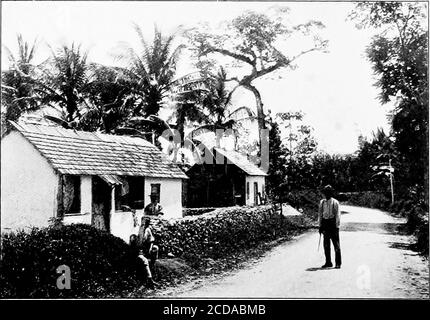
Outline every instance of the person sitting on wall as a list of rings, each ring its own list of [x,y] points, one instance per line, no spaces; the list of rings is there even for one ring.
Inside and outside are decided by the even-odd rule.
[[[136,258],[136,273],[138,280],[142,282],[147,281],[147,286],[152,289],[154,289],[155,282],[153,281],[152,274],[150,267],[150,264],[148,260],[144,255],[142,250],[139,249],[138,240],[138,236],[134,234],[131,234],[129,244],[131,248],[132,253]]]
[[[144,214],[146,215],[155,216],[164,215],[162,206],[158,203],[158,198],[157,194],[155,194],[151,193],[150,195],[151,203],[146,206],[144,210]]]
[[[141,224],[138,235],[138,245],[140,250],[139,255],[144,257],[147,259],[150,272],[154,271],[155,262],[158,257],[158,253],[159,249],[157,245],[154,244],[155,238],[154,238],[150,224],[150,217],[142,217]]]

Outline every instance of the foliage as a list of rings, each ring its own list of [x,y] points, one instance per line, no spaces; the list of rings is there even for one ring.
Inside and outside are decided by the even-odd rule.
[[[111,294],[118,294],[122,291],[135,285],[135,259],[128,245],[122,240],[107,233],[86,225],[76,224],[78,225],[58,226],[38,229],[34,228],[28,232],[20,231],[16,233],[2,234],[2,258],[0,270],[0,295],[4,298],[61,298],[84,297],[106,297]],[[71,274],[71,289],[59,290],[56,285],[59,275],[55,270],[62,265],[70,266]]]
[[[123,45],[123,52],[117,56],[118,60],[125,63],[126,72],[124,75],[130,86],[133,105],[132,116],[146,118],[152,115],[158,115],[159,110],[165,103],[170,91],[176,72],[176,67],[182,50],[184,46],[175,44],[176,34],[165,36],[155,25],[153,43],[147,42],[140,27],[135,25],[135,29],[142,49],[138,51],[126,44]],[[156,130],[158,136],[163,129],[156,124],[146,121],[137,122],[133,123],[129,125],[145,132]]]
[[[216,209],[217,208],[209,207],[204,207],[202,208],[184,208],[183,211],[183,216],[192,216],[201,215],[205,213],[210,212]]]
[[[36,40],[32,45],[23,39],[22,35],[17,35],[18,47],[18,52],[16,56],[6,47],[4,48],[8,55],[10,66],[8,70],[2,72],[2,80],[1,84],[2,94],[2,128],[7,128],[9,125],[8,120],[17,121],[22,114],[28,112],[39,109],[40,105],[39,97],[35,85],[39,76],[37,72],[37,67],[33,63],[34,57],[36,50]]]
[[[130,84],[124,75],[125,71],[120,68],[109,67],[93,63],[89,65],[91,73],[91,79],[88,85],[90,107],[80,120],[79,124],[79,128],[86,131],[92,131],[99,130],[108,133],[114,132],[118,128],[123,127],[131,116],[133,109],[133,100],[131,95]]]
[[[318,207],[319,203],[322,198],[322,194],[314,189],[306,189],[302,190],[291,191],[285,195],[284,201],[303,213],[306,217],[312,220],[316,221],[318,217]]]
[[[233,92],[229,88],[226,70],[221,66],[216,66],[211,64],[204,67],[198,72],[184,77],[176,82],[176,109],[174,114],[177,124],[177,128],[186,147],[188,141],[193,141],[197,142],[198,137],[210,133],[206,138],[214,139],[213,145],[220,146],[222,137],[233,138],[236,148],[244,148],[248,150],[252,150],[252,142],[249,141],[247,124],[252,124],[256,118],[251,109],[245,106],[233,109],[231,104],[231,100]],[[191,123],[193,127],[186,136],[184,134],[186,121]],[[242,136],[246,141],[239,140]],[[208,141],[204,142],[211,145]]]
[[[192,138],[208,131],[214,131],[217,129],[231,129],[233,124],[227,117],[228,108],[230,105],[231,96],[226,87],[226,72],[221,66],[217,69],[209,69],[200,71],[200,85],[196,88],[187,88],[193,83],[188,81],[182,85],[178,93],[176,102],[177,106],[176,111],[177,124],[182,137],[184,137],[184,123],[186,119],[190,121],[197,121],[200,125],[189,133],[188,138]]]
[[[302,227],[302,220],[296,221],[292,221],[284,219],[269,206],[264,206],[252,208],[246,207],[241,208],[237,207],[217,209],[217,210],[197,216],[193,216],[178,220],[171,223],[165,220],[154,220],[154,235],[159,246],[161,256],[165,256],[169,253],[179,257],[185,255],[194,255],[198,254],[200,258],[210,257],[213,258],[219,258],[238,250],[251,247],[262,241],[271,240],[283,235],[287,235],[292,230]]]
[[[212,59],[213,56],[220,55],[226,58],[232,59],[235,65],[246,71],[244,75],[231,78],[236,84],[232,91],[240,87],[247,89],[254,95],[256,102],[258,124],[260,129],[266,128],[265,117],[262,99],[259,91],[255,86],[254,81],[283,68],[295,68],[294,64],[298,58],[312,51],[324,50],[327,45],[327,41],[321,39],[314,30],[323,27],[322,23],[317,21],[311,21],[295,26],[289,25],[285,20],[289,9],[283,7],[273,9],[267,13],[260,13],[248,11],[224,24],[224,30],[212,31],[207,24],[187,31],[187,35],[193,45],[195,55],[200,59]],[[286,40],[297,34],[302,34],[312,39],[312,46],[297,54],[284,54],[277,44],[279,40]],[[260,144],[262,138],[260,135]]]
[[[269,166],[268,175],[266,179],[266,183],[268,195],[274,201],[278,201],[286,187],[287,168],[286,153],[281,140],[279,125],[275,122],[271,120],[270,122],[269,141]]]
[[[390,209],[391,201],[389,194],[379,192],[371,191],[365,191],[363,192],[353,192],[348,194],[348,203],[358,206],[373,208],[384,210]]]
[[[51,58],[42,67],[44,77],[37,84],[40,89],[42,97],[41,103],[50,105],[58,109],[62,112],[64,121],[74,126],[77,124],[82,114],[82,110],[88,106],[88,87],[89,81],[87,57],[88,53],[82,51],[80,46],[73,43],[69,46],[65,45],[55,50],[51,48]]]
[[[427,5],[422,3],[380,2],[358,4],[350,16],[357,21],[359,27],[366,27],[371,26],[383,30],[374,37],[367,50],[367,55],[378,78],[376,85],[380,90],[380,97],[382,102],[396,101],[396,106],[391,116],[392,131],[401,168],[398,172],[397,179],[401,185],[407,188],[418,188],[422,193],[426,190],[426,198],[428,198],[428,82],[428,52]]]

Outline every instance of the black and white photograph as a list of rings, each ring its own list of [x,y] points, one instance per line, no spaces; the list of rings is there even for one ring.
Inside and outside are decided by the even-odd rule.
[[[259,300],[330,299],[367,300],[429,300],[429,207],[428,2],[269,1],[1,1],[1,207],[0,298],[8,300],[35,299],[162,300],[160,317],[177,316],[267,315],[267,306]],[[248,304],[208,304],[204,309],[174,305],[178,300],[249,299]]]

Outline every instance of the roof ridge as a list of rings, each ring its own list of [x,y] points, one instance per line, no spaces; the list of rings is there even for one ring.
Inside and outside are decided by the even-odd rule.
[[[30,131],[26,130],[19,130],[19,131],[24,133],[38,135],[54,137],[65,138],[73,139],[81,141],[87,141],[104,142],[114,144],[118,144],[118,141],[109,141],[101,139],[87,139],[79,137],[63,136],[52,134],[47,133]],[[151,148],[153,145],[149,143],[149,142],[142,138],[138,138],[148,143],[144,145]],[[137,145],[139,144],[127,143],[129,142],[125,142],[120,145]],[[120,137],[122,136],[120,135],[113,135],[113,134],[109,136]],[[85,131],[78,131],[80,132],[91,133],[93,132]],[[124,137],[131,138],[137,138],[137,137],[126,136]],[[106,135],[108,134],[104,134],[102,135]],[[70,129],[65,129],[68,130]]]

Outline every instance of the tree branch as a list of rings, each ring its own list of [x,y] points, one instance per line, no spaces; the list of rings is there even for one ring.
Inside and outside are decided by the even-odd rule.
[[[233,58],[244,62],[253,66],[255,65],[255,62],[254,62],[250,59],[244,55],[235,53],[225,49],[219,48],[210,47],[203,51],[203,54],[211,53],[214,52],[222,54]]]

